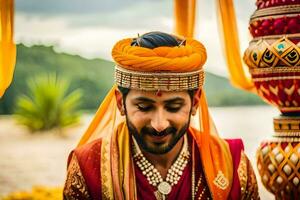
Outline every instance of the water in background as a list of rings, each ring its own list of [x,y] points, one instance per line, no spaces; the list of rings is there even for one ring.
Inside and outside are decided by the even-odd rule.
[[[273,129],[273,118],[280,114],[278,110],[270,106],[251,106],[247,107],[230,107],[210,108],[211,114],[217,127],[219,134],[220,135],[225,138],[242,138],[244,142],[245,151],[251,162],[256,174],[259,185],[259,189],[260,195],[262,200],[274,199],[274,196],[265,189],[262,184],[260,178],[258,174],[256,163],[256,151],[259,145],[262,141],[271,137],[274,132]]]

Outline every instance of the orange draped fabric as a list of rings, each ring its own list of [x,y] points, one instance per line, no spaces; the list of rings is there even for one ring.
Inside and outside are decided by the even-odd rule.
[[[225,55],[230,76],[231,83],[235,86],[244,90],[254,92],[256,91],[254,84],[251,79],[250,76],[246,75],[245,68],[243,64],[242,59],[240,52],[240,47],[235,13],[234,9],[233,0],[217,0],[216,3],[218,13],[220,30],[222,30],[221,32]]]
[[[0,29],[0,39],[1,37],[0,44],[0,98],[2,97],[6,89],[8,88],[12,81],[13,75],[16,59],[16,47],[14,43],[13,42],[13,36],[14,14],[14,1],[12,0],[0,0],[0,24],[1,22]]]
[[[210,189],[212,197],[218,200],[227,199],[230,193],[233,177],[233,166],[232,157],[230,152],[228,143],[223,140],[219,137],[212,119],[209,113],[206,99],[204,90],[200,97],[199,108],[199,113],[200,131],[190,127],[190,131],[198,146],[201,157],[203,167],[207,180],[208,185]],[[227,184],[228,184],[226,188],[221,188],[215,183],[216,179],[220,175],[226,178]]]
[[[186,37],[193,37],[194,33],[195,15],[196,4],[196,0],[174,0],[175,26],[175,30],[176,34]]]

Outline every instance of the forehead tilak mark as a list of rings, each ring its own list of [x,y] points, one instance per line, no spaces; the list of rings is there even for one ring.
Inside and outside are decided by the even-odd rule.
[[[156,96],[161,97],[162,95],[162,94],[161,90],[157,90],[157,92],[155,94]]]

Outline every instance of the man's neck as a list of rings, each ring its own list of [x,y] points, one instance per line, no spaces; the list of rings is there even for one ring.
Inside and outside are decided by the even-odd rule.
[[[183,146],[184,138],[185,137],[181,137],[181,138],[177,143],[170,151],[165,154],[158,155],[143,151],[142,152],[147,159],[149,161],[150,161],[159,172],[164,179],[166,178],[168,170],[172,165],[175,161],[180,153]]]

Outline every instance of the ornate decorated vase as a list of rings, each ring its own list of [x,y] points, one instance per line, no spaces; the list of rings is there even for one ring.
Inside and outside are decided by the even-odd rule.
[[[263,100],[279,109],[282,114],[273,120],[274,126],[274,133],[273,138],[262,143],[257,152],[257,164],[259,173],[263,183],[267,190],[274,194],[277,199],[300,199],[300,0],[256,0],[257,9],[251,17],[249,25],[249,30],[253,38],[244,54],[244,61],[248,65],[251,76],[257,90],[258,94]]]

